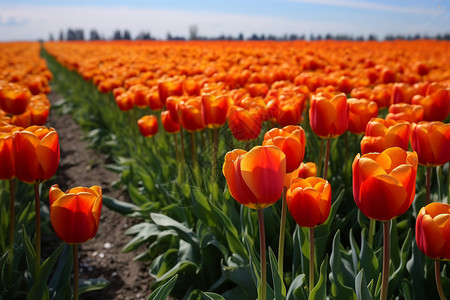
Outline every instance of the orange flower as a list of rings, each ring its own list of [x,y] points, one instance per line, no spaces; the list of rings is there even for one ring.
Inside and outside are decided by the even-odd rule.
[[[359,134],[364,133],[366,128],[367,124],[370,120],[378,115],[378,107],[376,102],[363,99],[350,98],[346,101],[349,105],[348,126],[348,130],[352,133]]]
[[[183,80],[180,78],[171,78],[169,79],[161,80],[158,84],[159,97],[160,101],[164,104],[166,103],[166,99],[170,96],[181,96],[183,93]]]
[[[232,106],[229,112],[228,121],[228,125],[233,135],[237,140],[244,141],[254,140],[258,137],[262,127],[262,123],[261,118],[259,114],[256,110],[247,110],[241,107],[236,106]]]
[[[226,95],[204,94],[201,97],[201,109],[203,121],[206,126],[210,128],[218,128],[222,126],[226,123],[227,119],[228,112],[233,102],[230,96]]]
[[[129,92],[125,92],[125,93],[120,94],[114,98],[118,106],[121,111],[127,111],[131,110],[134,106],[134,104],[132,96]]]
[[[99,224],[102,205],[102,189],[98,186],[92,186],[91,188],[81,187],[77,187],[70,189],[65,193],[59,189],[58,185],[53,185],[50,189],[49,193],[50,215],[51,223],[56,233],[60,239],[69,244],[76,244],[83,243],[91,239],[96,235]]]
[[[223,167],[223,173],[227,181],[228,187],[233,198],[243,205],[255,209],[261,209],[269,206],[273,204],[280,198],[283,188],[283,182],[286,172],[286,160],[285,155],[278,147],[272,146],[257,146],[248,152],[238,149],[228,152],[225,157],[225,161]]]
[[[417,152],[418,156],[419,164],[429,167],[432,166],[439,166],[444,164],[450,160],[450,124],[445,124],[441,122],[429,122],[424,121],[412,125],[411,145],[413,150]]]
[[[298,172],[298,177],[302,178],[315,177],[317,174],[317,168],[315,163],[311,162],[303,163],[303,161],[300,165],[299,174]]]
[[[176,133],[180,131],[180,124],[172,120],[170,112],[168,110],[164,110],[166,111],[161,112],[161,120],[164,130],[169,133]]]
[[[29,103],[32,96],[30,92],[27,88],[15,83],[10,83],[5,85],[0,86],[0,108],[6,112],[10,114],[18,115],[24,113]]]
[[[363,155],[372,152],[381,152],[390,147],[399,147],[407,151],[408,147],[410,134],[410,127],[409,123],[402,121],[386,120],[379,118],[372,118],[367,125],[365,135],[361,141],[361,151]]]
[[[430,258],[440,260],[450,260],[450,205],[442,203],[434,202],[422,207],[417,216],[416,225],[416,241],[419,249]]]
[[[419,122],[423,120],[424,114],[424,110],[422,106],[418,105],[403,103],[399,103],[397,104],[392,104],[389,108],[389,112],[387,116],[386,115],[386,120],[394,120],[398,121],[403,120],[411,123],[415,122]]]
[[[390,220],[406,212],[414,200],[415,192],[415,184],[418,160],[416,152],[408,152],[398,147],[393,147],[385,150],[381,153],[369,153],[362,156],[359,153],[355,158],[352,165],[353,173],[353,193],[355,201],[358,207],[364,215],[372,219],[383,221]]]
[[[191,98],[184,102],[179,101],[178,106],[178,119],[180,123],[187,131],[192,132],[203,130],[205,126],[203,122],[201,111],[201,102],[199,97],[195,98]]]
[[[336,137],[344,133],[347,128],[348,118],[348,108],[346,95],[342,93],[320,93],[312,97],[309,113],[311,127],[315,134],[320,137],[326,139]]]
[[[0,163],[1,167],[0,170],[0,180],[8,180],[14,178],[15,174],[15,166],[14,161],[15,153],[14,155],[13,132],[20,130],[23,128],[11,125],[4,123],[0,123]]]
[[[139,129],[141,133],[144,137],[151,137],[155,135],[158,131],[158,121],[156,116],[152,115],[146,115],[142,117],[137,121],[137,122]]]
[[[17,179],[27,183],[32,183],[41,182],[49,179],[55,174],[58,167],[60,156],[59,138],[57,132],[52,128],[49,129],[43,126],[32,126],[20,131],[14,133],[15,170]]]
[[[263,146],[274,145],[282,150],[286,157],[286,173],[290,173],[297,169],[304,158],[306,142],[305,133],[302,127],[300,126],[289,125],[281,129],[277,128],[274,128],[269,131],[265,133],[264,137]]]
[[[331,185],[325,179],[316,177],[310,177],[305,179],[297,178],[292,181],[291,185],[286,194],[286,200],[289,211],[296,222],[299,226],[313,228],[325,222],[329,215],[331,207],[331,197],[332,199]]]
[[[425,97],[418,95],[414,96],[412,100],[412,104],[418,104],[424,107],[424,121],[444,121],[450,113],[450,90],[444,88],[438,84],[434,83],[428,87],[427,94]]]

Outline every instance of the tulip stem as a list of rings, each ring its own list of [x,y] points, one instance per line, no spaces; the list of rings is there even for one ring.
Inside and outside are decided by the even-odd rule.
[[[382,282],[381,289],[380,300],[386,300],[387,298],[388,287],[389,279],[389,275],[390,253],[390,220],[386,220],[388,221],[383,221],[383,261]]]
[[[191,151],[192,159],[193,169],[196,169],[197,167],[197,162],[196,147],[196,143],[195,132],[192,132],[191,135]]]
[[[173,134],[174,140],[175,149],[175,153],[177,165],[178,166],[180,162],[179,154],[178,145],[178,140],[176,134],[177,133]]]
[[[323,153],[323,141],[324,143],[323,139],[320,139],[319,156],[317,167],[318,172],[320,173],[320,169],[321,171],[322,169],[323,158],[322,160]],[[320,174],[318,174],[316,175],[320,177]]]
[[[37,279],[38,273],[40,266],[41,243],[41,239],[40,210],[40,202],[39,187],[39,183],[35,183],[34,185],[35,199],[35,227],[36,237],[35,244],[36,242],[35,249],[36,247],[35,266],[35,271],[36,281]]]
[[[309,232],[310,236],[310,252],[309,271],[309,299],[311,299],[311,293],[314,287],[314,277],[315,267],[314,248],[314,228],[310,228]]]
[[[329,158],[330,148],[330,139],[327,139],[326,142],[326,147],[325,160],[324,165],[323,178],[326,179],[327,179],[328,167]]]
[[[373,237],[375,233],[376,221],[374,219],[370,219],[369,230],[368,243],[371,248],[373,248]]]
[[[212,163],[212,182],[214,183],[215,181],[217,164],[217,160],[218,144],[218,129],[213,129],[213,144]]]
[[[266,246],[265,235],[264,222],[263,209],[258,209],[259,232],[260,234],[260,255],[261,273],[261,277],[259,289],[259,295],[258,299],[261,300],[265,300],[266,298]]]
[[[442,286],[440,272],[440,260],[435,260],[435,273],[436,285],[440,299],[443,300],[447,300],[447,299],[444,293]]]
[[[426,204],[424,205],[428,205],[430,202],[430,197],[431,179],[431,167],[427,166],[426,169]]]
[[[278,256],[278,269],[281,280],[283,280],[284,276],[283,270],[284,260],[284,249],[285,239],[286,217],[287,211],[286,194],[287,188],[283,186],[282,197],[282,208],[281,212],[280,229],[279,239]]]
[[[184,146],[183,130],[180,125],[180,141],[181,145],[180,154],[180,159],[181,163],[180,168],[181,168],[180,175],[180,183],[184,182]]]
[[[78,300],[79,298],[79,273],[78,254],[78,244],[73,244],[73,271],[74,275],[73,280],[73,300]]]
[[[14,236],[15,214],[15,206],[14,208],[15,200],[14,179],[10,179],[9,181],[10,195],[10,221],[9,242],[9,247],[8,268],[8,275],[9,283],[13,282],[12,281],[13,262],[14,254]]]

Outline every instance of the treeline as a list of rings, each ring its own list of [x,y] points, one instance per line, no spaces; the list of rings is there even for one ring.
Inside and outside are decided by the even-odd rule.
[[[284,41],[307,40],[315,41],[318,40],[342,40],[351,41],[404,40],[433,39],[440,40],[450,40],[450,33],[432,35],[424,34],[426,35],[416,34],[412,35],[392,34],[387,35],[381,39],[374,34],[369,34],[368,36],[343,34],[311,34],[308,36],[304,34],[286,34],[277,36],[273,34],[253,34],[245,38],[242,32],[236,36],[222,34],[215,37],[207,37],[198,35],[198,29],[194,26],[190,26],[188,37],[173,35],[169,32],[166,36],[166,40],[236,40],[241,41],[245,40],[256,41]],[[100,34],[94,29],[90,31],[88,36],[85,36],[83,29],[68,29],[67,32],[61,30],[57,39],[51,33],[48,40],[53,41],[57,40],[62,41],[91,40],[91,41],[100,40],[157,40],[152,36],[150,32],[141,32],[133,38],[128,30],[117,30],[110,36],[104,36]]]

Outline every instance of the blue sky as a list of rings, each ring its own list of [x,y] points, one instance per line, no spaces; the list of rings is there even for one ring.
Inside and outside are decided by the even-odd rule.
[[[110,38],[115,30],[129,30],[133,38],[141,31],[149,32],[157,38],[165,38],[168,32],[174,35],[188,36],[190,26],[197,25],[199,35],[211,37],[222,34],[236,36],[242,32],[246,38],[254,33],[280,35],[293,33],[305,36],[330,33],[368,36],[371,32],[381,38],[389,34],[427,34],[450,33],[450,0],[400,0],[396,1],[328,0],[231,0],[225,1],[213,0],[205,1],[193,0],[189,1],[175,0],[131,1],[104,0],[92,1],[83,0],[77,1],[64,1],[44,0],[38,1],[25,0],[1,1],[0,3],[0,41],[48,39],[51,32],[56,38],[61,30],[65,32],[70,28],[84,29],[86,36],[91,29],[95,29],[106,38]]]

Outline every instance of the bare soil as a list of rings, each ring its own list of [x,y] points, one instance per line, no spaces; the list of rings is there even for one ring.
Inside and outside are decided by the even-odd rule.
[[[124,231],[134,224],[132,220],[114,212],[103,205],[100,224],[97,234],[93,239],[81,245],[79,249],[80,261],[80,278],[106,278],[111,284],[105,289],[91,292],[81,295],[80,299],[84,300],[97,299],[95,300],[110,299],[125,300],[146,299],[150,293],[151,278],[148,272],[148,266],[141,262],[134,262],[133,258],[136,253],[122,253],[121,249],[131,238],[124,235]],[[95,185],[101,186],[104,194],[123,201],[130,201],[125,191],[113,188],[112,183],[119,178],[117,174],[105,169],[106,155],[87,148],[89,143],[82,140],[83,132],[70,115],[61,115],[52,110],[46,126],[55,128],[59,136],[61,152],[61,159],[54,183],[57,183],[63,191],[78,186],[84,186],[89,187]],[[48,97],[53,104],[62,97],[53,91]]]

